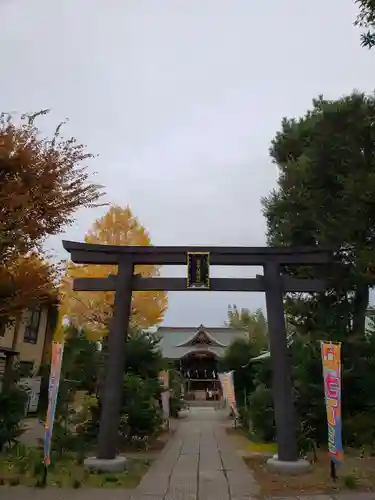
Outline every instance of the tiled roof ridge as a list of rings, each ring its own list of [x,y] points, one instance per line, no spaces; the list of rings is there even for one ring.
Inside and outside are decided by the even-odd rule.
[[[160,326],[156,331],[160,330],[169,331],[186,331],[188,332],[195,331],[199,330],[200,327],[182,327],[164,326]],[[241,332],[244,330],[237,328],[229,328],[224,326],[222,327],[209,327],[203,326],[203,330],[211,331],[213,330],[229,332],[233,331],[234,332]]]

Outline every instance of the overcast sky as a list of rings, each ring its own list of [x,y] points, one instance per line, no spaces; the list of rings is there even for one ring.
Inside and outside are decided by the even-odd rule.
[[[52,108],[51,116],[41,124],[45,131],[63,119],[69,118],[66,134],[73,134],[93,152],[101,154],[90,166],[107,190],[106,200],[124,206],[128,204],[151,233],[154,245],[262,245],[265,241],[265,224],[261,213],[260,198],[276,185],[277,171],[268,158],[268,147],[284,116],[298,116],[310,107],[312,98],[321,93],[333,99],[353,90],[371,91],[375,86],[375,52],[360,48],[359,31],[352,26],[357,12],[352,0],[193,0],[0,0],[0,59],[1,63],[0,111],[24,112]],[[251,308],[264,307],[263,294],[170,292],[170,304],[165,323],[174,326],[221,325],[225,319],[228,302]],[[75,226],[66,231],[64,238],[81,241],[93,220],[104,213],[104,209],[80,211]],[[230,269],[212,271],[214,276],[252,276],[260,270]],[[49,246],[59,258],[65,257],[60,237],[51,239]],[[170,275],[182,275],[183,270],[168,269]]]

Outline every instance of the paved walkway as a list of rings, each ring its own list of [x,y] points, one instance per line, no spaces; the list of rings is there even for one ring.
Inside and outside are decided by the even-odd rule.
[[[257,485],[241,457],[237,455],[226,435],[223,423],[220,419],[221,413],[209,408],[192,408],[189,417],[181,423],[173,440],[168,444],[160,458],[144,477],[133,499],[143,499],[142,495],[153,495],[156,500],[243,500],[252,498],[258,491]]]
[[[54,489],[38,490],[37,495],[38,500],[230,500],[250,500],[255,498],[259,490],[253,477],[243,461],[234,449],[226,434],[221,412],[210,408],[192,408],[187,418],[182,420],[174,437],[168,444],[135,490],[103,489],[90,490],[86,489],[68,490]],[[350,493],[334,497],[323,495],[304,497],[277,498],[277,500],[329,500],[336,498],[343,500],[375,500],[375,494]],[[0,500],[32,500],[37,493],[32,489],[10,488],[0,488]]]

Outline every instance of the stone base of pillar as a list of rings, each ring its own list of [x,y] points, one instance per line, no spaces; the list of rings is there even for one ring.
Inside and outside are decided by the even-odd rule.
[[[277,455],[274,455],[273,457],[267,460],[267,465],[270,470],[281,474],[290,475],[298,475],[306,473],[311,470],[311,465],[309,461],[301,459],[294,461],[285,461],[279,460]]]
[[[127,458],[122,456],[118,456],[113,459],[101,459],[94,457],[90,457],[84,460],[84,467],[90,471],[105,472],[121,472],[125,470],[127,466]]]

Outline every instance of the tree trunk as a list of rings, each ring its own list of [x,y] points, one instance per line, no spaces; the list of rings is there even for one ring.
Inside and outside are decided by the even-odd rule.
[[[369,299],[369,288],[367,284],[359,286],[358,287],[355,294],[353,302],[353,334],[363,336],[365,331],[366,316],[366,312],[368,307]]]

